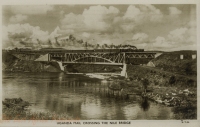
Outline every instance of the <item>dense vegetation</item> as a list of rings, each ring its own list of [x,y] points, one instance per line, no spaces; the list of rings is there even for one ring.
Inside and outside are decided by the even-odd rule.
[[[179,51],[175,52],[166,52],[154,59],[152,61],[156,67],[157,68],[161,68],[159,69],[163,70],[176,73],[183,75],[192,75],[196,76],[197,74],[197,59],[192,59],[192,55],[197,54],[197,52],[195,51]],[[180,59],[180,55],[183,55],[183,59]]]
[[[190,87],[196,88],[197,87],[197,83],[195,79],[190,79],[192,78],[188,77],[180,75],[176,75],[172,73],[162,72],[158,71],[160,70],[155,70],[151,68],[146,68],[142,66],[138,66],[128,65],[127,72],[129,77],[133,78],[135,80],[139,81],[143,79],[143,78],[147,78],[151,84],[159,86],[172,86],[181,87],[185,88]]]
[[[138,82],[138,86],[139,85],[145,89],[147,89],[147,94],[146,92],[145,97],[149,98],[151,100],[156,102],[157,103],[165,104],[167,106],[173,106],[173,111],[175,115],[175,119],[196,119],[197,117],[197,81],[186,76],[179,75],[175,75],[172,73],[165,73],[158,71],[160,70],[155,70],[151,68],[146,68],[142,66],[138,66],[128,65],[127,73],[128,73],[130,79],[133,79],[132,84],[136,84],[133,82]],[[140,91],[142,90],[141,88]]]

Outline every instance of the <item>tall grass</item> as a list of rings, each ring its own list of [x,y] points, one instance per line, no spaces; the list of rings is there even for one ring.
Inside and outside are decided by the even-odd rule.
[[[3,111],[3,119],[6,120],[68,120],[73,119],[66,114],[59,114],[59,115],[55,113],[51,113],[47,112],[47,113],[36,112],[26,111],[27,110],[20,111],[13,108],[4,108]]]

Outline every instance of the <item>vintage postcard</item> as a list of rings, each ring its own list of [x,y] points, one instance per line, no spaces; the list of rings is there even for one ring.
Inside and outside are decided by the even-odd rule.
[[[2,71],[1,77],[2,81],[1,86],[1,120],[0,125],[5,126],[37,126],[41,125],[60,126],[157,126],[198,126],[198,82],[197,74],[198,70],[198,58],[199,42],[197,38],[198,8],[198,1],[186,2],[163,2],[157,3],[153,1],[148,3],[144,2],[134,3],[130,1],[120,2],[109,1],[105,2],[84,1],[76,2],[71,1],[51,2],[29,2],[20,0],[20,2],[9,1],[1,4],[2,17],[1,32],[1,51],[2,59],[1,63]]]

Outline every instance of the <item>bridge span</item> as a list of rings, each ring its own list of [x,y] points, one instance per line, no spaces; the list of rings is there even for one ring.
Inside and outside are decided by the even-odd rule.
[[[92,64],[107,65],[118,66],[122,66],[121,76],[126,76],[126,65],[129,64],[135,64],[136,60],[137,62],[137,64],[143,64],[142,60],[147,62],[155,58],[157,53],[155,52],[144,52],[146,51],[140,52],[101,52],[97,51],[87,52],[79,52],[79,50],[78,49],[76,53],[75,49],[73,52],[66,51],[66,52],[41,52],[37,53],[39,52],[15,52],[14,55],[20,59],[25,60],[27,60],[30,56],[31,60],[38,61],[46,61],[51,62],[55,61],[59,63],[61,70],[63,70],[64,71],[66,66],[69,64]]]

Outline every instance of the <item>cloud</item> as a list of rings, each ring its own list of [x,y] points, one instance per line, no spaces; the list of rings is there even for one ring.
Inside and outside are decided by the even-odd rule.
[[[81,14],[77,14],[77,15],[73,13],[68,13],[70,14],[66,14],[62,20],[61,18],[61,29],[66,31],[65,32],[67,35],[67,33],[71,34],[75,32],[75,31],[79,31],[79,32],[83,30],[84,28],[85,30],[85,25],[83,21],[83,16]]]
[[[164,37],[158,36],[157,38],[156,36],[155,42],[152,44],[156,47],[171,47],[170,43],[168,42],[167,41]]]
[[[175,7],[169,7],[169,14],[172,15],[177,15],[182,13],[183,12]]]
[[[54,7],[50,5],[11,5],[10,4],[9,9],[13,12],[11,13],[18,14],[32,15],[35,14],[46,14],[47,12],[48,11],[53,10]]]
[[[90,36],[90,34],[86,32],[85,31],[82,35],[82,37],[87,38],[91,37]]]
[[[25,45],[29,43],[36,44],[38,44],[38,38],[41,42],[45,43],[48,40],[49,36],[48,31],[42,31],[37,25],[36,27],[32,26],[29,24],[10,24],[12,25],[4,26],[3,30],[3,34],[5,31],[5,34],[3,36],[3,43],[9,43],[4,45],[6,45],[10,44],[10,46],[14,46],[15,47]]]
[[[96,5],[73,6],[74,7],[56,5],[54,6],[45,5],[41,6],[21,6],[17,5],[13,6],[6,6],[5,13],[3,14],[4,18],[4,22],[7,24],[13,23],[14,24],[20,23],[24,23],[24,20],[31,23],[42,27],[37,28],[34,26],[30,26],[23,24],[20,26],[15,25],[12,29],[16,28],[17,29],[14,33],[13,31],[8,29],[12,25],[5,26],[4,31],[8,31],[1,34],[8,45],[11,41],[13,45],[19,43],[21,40],[27,42],[29,41],[37,44],[37,37],[44,43],[50,39],[53,44],[55,41],[55,37],[65,37],[71,34],[75,37],[91,44],[95,44],[99,43],[104,44],[131,44],[137,46],[143,47],[150,46],[152,43],[152,48],[165,49],[169,49],[176,48],[184,46],[195,45],[197,41],[196,29],[197,25],[196,20],[196,7],[193,5],[179,5],[180,8],[176,7],[169,7],[173,5],[149,5],[140,4],[136,5],[109,5]],[[52,17],[56,19],[50,23],[48,28],[43,22],[44,18],[50,21]],[[59,26],[49,35],[47,31],[40,30],[43,28],[52,31],[53,27],[58,25]],[[190,8],[186,14],[185,7]],[[37,22],[31,19],[38,17]],[[36,14],[44,14],[41,16],[36,16]],[[16,31],[20,31],[19,33]]]
[[[157,23],[163,21],[163,17],[164,17],[161,11],[152,5],[129,5],[127,9],[123,16],[120,17],[122,18],[117,17],[114,19],[114,23],[118,23],[121,29],[125,32],[132,32],[138,28],[136,27],[138,27],[144,24]]]
[[[94,30],[98,30],[103,31],[109,28],[110,26],[109,22],[112,22],[114,17],[119,13],[119,10],[116,8],[112,6],[111,6],[108,8],[107,8],[104,6],[99,5],[97,6],[90,6],[90,8],[89,9],[85,9],[83,12],[82,16],[84,17],[84,22],[87,28]]]
[[[63,34],[60,33],[61,31],[58,25],[54,30],[49,36],[49,38],[51,41],[55,39],[55,37],[61,36]]]
[[[189,43],[197,43],[197,32],[195,31],[197,31],[195,27],[191,27],[193,28],[189,28],[186,32],[186,34],[188,35],[187,38],[188,36],[187,41]]]
[[[134,34],[130,40],[127,40],[122,43],[124,44],[133,45],[137,47],[138,48],[142,48],[142,49],[147,46],[147,41],[149,40],[147,40],[149,36],[145,33],[137,33],[135,34]]]
[[[123,24],[119,26],[123,29],[121,30],[124,30],[126,32],[131,32],[135,27],[135,25],[133,24]]]
[[[171,50],[169,51],[176,50],[196,50],[196,34],[195,29],[183,27],[175,29],[171,31],[170,31],[166,38],[162,37],[159,36],[154,39],[156,40],[152,40],[151,44],[149,44],[149,48],[152,49],[157,49],[159,48],[161,50]]]
[[[148,13],[150,17],[149,16],[150,20],[151,21],[156,22],[160,22],[162,20],[163,16],[162,12],[158,9],[152,5],[146,5],[148,9],[146,9],[147,11],[146,12]]]
[[[84,32],[90,33],[95,32],[103,33],[106,32],[109,34],[116,33],[132,32],[138,28],[136,27],[138,27],[144,23],[149,23],[149,21],[154,22],[158,22],[163,19],[162,18],[163,15],[160,10],[156,8],[152,5],[136,5],[138,6],[130,5],[127,9],[127,10],[124,14],[120,14],[120,12],[118,8],[111,6],[107,7],[99,5],[97,6],[91,6],[83,11],[82,14],[78,14],[70,13],[65,15],[63,19],[59,20],[61,21],[61,29],[66,30],[74,30],[75,35],[76,34],[81,34]]]
[[[170,42],[166,39],[163,37],[160,36],[156,37],[153,41],[152,39],[151,43],[148,44],[146,48],[149,50],[160,50],[167,51],[172,48],[174,47],[173,42]]]
[[[127,10],[123,17],[125,19],[133,20],[137,20],[139,17],[137,16],[141,15],[142,12],[141,12],[139,8],[135,7],[134,5],[130,5],[127,9]]]
[[[73,13],[69,13],[68,15],[67,13],[61,21],[61,24],[73,24],[84,23],[82,22],[83,20],[83,16],[79,14],[77,15]]]
[[[114,18],[118,15],[119,11],[118,9],[112,6],[108,7],[108,8],[104,6],[99,5],[97,6],[91,6],[87,9],[83,9],[85,10],[81,13],[83,14],[77,14],[71,13],[67,14],[60,20],[61,24],[61,29],[62,29],[66,30],[71,29],[75,31],[79,31],[80,33],[85,32],[96,32],[109,31],[112,25]]]
[[[10,17],[9,21],[12,23],[18,23],[23,21],[27,19],[27,16],[25,15],[20,14],[16,14],[16,15]]]
[[[185,41],[186,36],[187,38],[186,31],[189,29],[185,28],[180,28],[170,31],[170,33],[168,35],[169,40],[176,41],[176,42],[183,41],[181,42]]]
[[[196,28],[197,25],[196,20],[192,20],[188,22],[187,26],[190,27]]]
[[[148,37],[148,35],[144,33],[136,33],[138,34],[134,34],[132,38],[133,41],[136,41],[141,43],[141,42],[145,41]]]
[[[73,29],[68,29],[64,30],[61,30],[61,33],[67,35],[76,33],[75,32],[75,30]]]
[[[133,5],[130,5],[127,9],[127,10],[124,15],[123,18],[125,20],[129,20],[133,21],[137,23],[139,23],[150,20],[150,21],[155,22],[160,22],[162,20],[163,16],[162,12],[158,9],[152,5],[141,5],[137,6]]]

